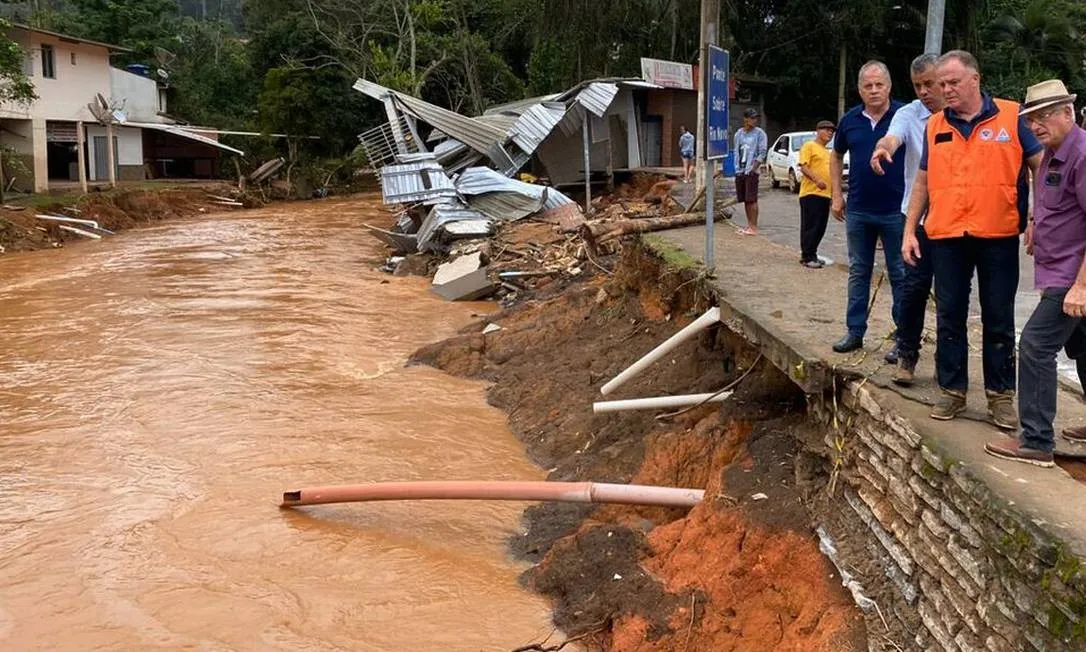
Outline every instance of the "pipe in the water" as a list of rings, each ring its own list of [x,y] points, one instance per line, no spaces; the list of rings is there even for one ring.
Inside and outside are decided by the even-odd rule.
[[[421,500],[444,499],[476,500],[550,501],[590,503],[609,503],[677,507],[692,507],[702,500],[705,490],[696,489],[584,482],[508,481],[418,481],[414,482],[390,482],[353,485],[311,487],[283,493],[282,507],[337,503],[394,500]]]
[[[646,398],[598,402],[593,403],[593,413],[603,413],[630,410],[657,409],[688,406],[712,402],[722,402],[732,395],[731,391],[721,392],[685,395],[666,396]]]
[[[720,307],[712,307],[701,316],[666,340],[603,386],[600,391],[602,395],[607,395],[675,348],[681,343],[720,320]]]

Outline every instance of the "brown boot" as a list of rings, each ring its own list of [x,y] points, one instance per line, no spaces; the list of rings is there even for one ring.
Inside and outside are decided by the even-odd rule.
[[[1086,426],[1071,428],[1064,429],[1061,434],[1063,438],[1073,443],[1082,444],[1086,444]]]
[[[1018,439],[1004,438],[990,442],[985,445],[985,451],[989,454],[1004,459],[1021,462],[1047,468],[1054,466],[1054,457],[1052,453],[1040,451],[1024,447]]]
[[[1014,407],[1014,401],[1015,395],[1013,391],[1005,392],[997,392],[987,391],[986,394],[988,401],[988,412],[993,424],[1000,429],[1012,431],[1017,430],[1019,423],[1017,414]]]
[[[892,380],[897,386],[910,387],[915,383],[915,371],[916,363],[907,361],[903,359],[899,358],[898,364],[893,375]]]
[[[938,420],[952,420],[966,409],[966,395],[962,392],[940,388],[940,395],[932,409],[930,414],[931,418]]]

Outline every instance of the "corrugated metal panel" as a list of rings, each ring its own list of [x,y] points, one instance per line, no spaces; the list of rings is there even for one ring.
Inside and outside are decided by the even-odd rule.
[[[486,220],[485,216],[481,213],[458,204],[450,203],[442,203],[434,206],[421,225],[417,234],[417,245],[420,251],[431,251],[439,248],[439,243],[436,238],[443,229],[444,225],[460,221],[471,221]]]
[[[512,139],[526,154],[531,154],[564,118],[567,112],[565,105],[560,103],[547,103],[535,105],[525,110],[516,121],[512,127]]]
[[[484,167],[473,167],[465,170],[456,181],[455,186],[459,194],[467,196],[478,195],[493,192],[518,192],[529,195],[539,195],[544,186],[529,184],[513,179],[508,178],[492,169]]]
[[[453,198],[456,194],[455,186],[431,154],[429,160],[411,163],[384,166],[380,172],[383,200],[387,204],[415,202],[432,203],[445,198]]]
[[[492,107],[484,111],[484,115],[490,115],[502,113],[506,113],[519,116],[526,110],[535,105],[547,102],[552,102],[561,95],[556,93],[512,102]]]
[[[480,153],[487,154],[493,147],[503,144],[508,138],[504,130],[484,122],[467,117],[410,96],[398,93],[392,93],[397,105],[411,115],[431,125],[450,137],[462,142]]]
[[[609,107],[615,96],[618,92],[618,86],[616,83],[604,82],[594,82],[589,84],[577,94],[576,101],[597,116],[603,116]]]
[[[496,220],[503,221],[509,221],[518,220],[538,212],[543,208],[543,195],[536,197],[526,195],[516,192],[493,192],[468,198],[469,206]]]
[[[515,115],[501,114],[484,115],[473,118],[473,120],[480,121],[501,130],[501,131],[507,135],[519,118]]]

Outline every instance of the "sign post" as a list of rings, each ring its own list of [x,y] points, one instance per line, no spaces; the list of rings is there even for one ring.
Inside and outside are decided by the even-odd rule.
[[[714,274],[714,202],[715,196],[714,173],[714,162],[722,159],[728,154],[729,122],[729,52],[711,44],[707,48],[704,85],[706,102],[705,111],[706,120],[705,131],[705,141],[701,150],[704,154],[705,166],[706,245],[705,254],[705,264],[710,274]]]

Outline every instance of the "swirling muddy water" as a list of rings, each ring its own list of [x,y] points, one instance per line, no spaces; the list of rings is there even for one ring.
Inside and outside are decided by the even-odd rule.
[[[421,479],[540,479],[543,474],[526,460],[502,413],[486,405],[483,384],[451,377],[430,368],[404,368],[406,357],[420,345],[451,335],[489,305],[446,303],[431,295],[425,278],[395,279],[374,270],[382,251],[359,224],[387,218],[371,198],[291,204],[176,221],[60,250],[0,257],[0,649],[402,650],[507,650],[545,637],[550,630],[548,605],[516,584],[523,567],[508,559],[504,539],[519,528],[520,503],[432,502],[335,505],[280,511],[281,491],[309,485]]]

